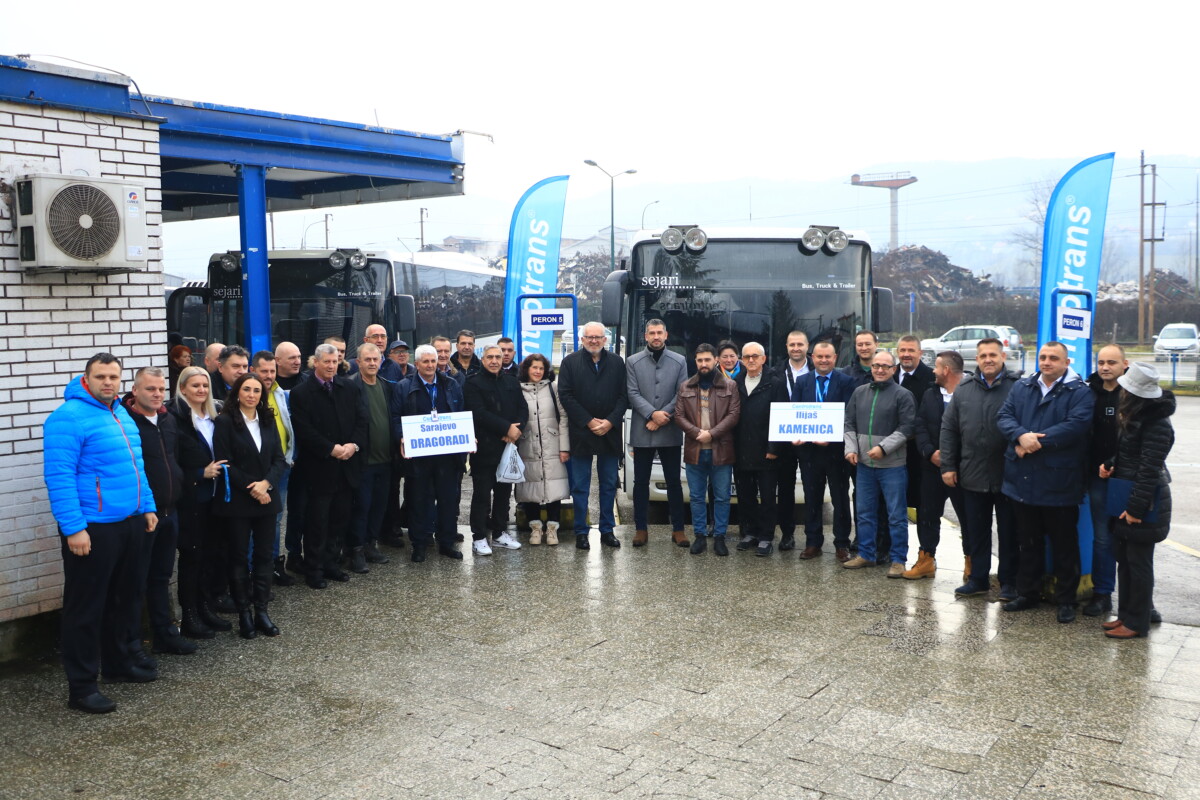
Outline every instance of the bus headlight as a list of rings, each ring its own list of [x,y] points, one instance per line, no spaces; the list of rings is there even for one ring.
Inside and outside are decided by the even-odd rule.
[[[689,250],[695,252],[701,251],[706,247],[708,239],[706,233],[698,227],[689,229],[684,236],[684,243]]]
[[[367,265],[367,259],[365,255],[360,252],[355,252],[348,257],[348,262],[351,267],[356,270],[363,270]]]
[[[329,256],[329,263],[332,268],[336,270],[342,270],[346,265],[348,260],[346,254],[336,251]]]
[[[807,250],[814,252],[820,250],[826,241],[826,233],[815,227],[811,227],[806,230],[802,236],[801,241],[802,246]]]
[[[223,270],[227,272],[235,272],[239,267],[239,260],[238,256],[232,253],[226,253],[220,257],[220,264]]]
[[[669,252],[674,252],[679,250],[684,244],[684,235],[678,228],[668,227],[662,233],[660,239],[660,243],[663,248]]]
[[[849,243],[849,239],[846,233],[838,228],[826,234],[826,246],[828,250],[834,253],[840,252],[846,248]]]

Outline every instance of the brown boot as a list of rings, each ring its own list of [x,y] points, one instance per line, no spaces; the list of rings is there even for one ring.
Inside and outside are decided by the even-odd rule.
[[[635,547],[640,547],[646,545],[648,540],[648,532],[643,529],[639,529],[634,532],[636,533],[631,544]]]
[[[964,583],[968,582],[970,578],[971,568],[971,557],[968,555],[964,555],[964,564],[963,577]]]
[[[672,532],[672,538],[676,545],[680,547],[689,547],[690,543],[684,531],[680,530],[676,530]]]
[[[920,550],[917,562],[909,569],[903,572],[903,578],[913,580],[924,578],[933,578],[936,571],[936,563],[933,557],[926,551]]]

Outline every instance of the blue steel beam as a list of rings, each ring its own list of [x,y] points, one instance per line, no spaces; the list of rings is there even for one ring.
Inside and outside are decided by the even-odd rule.
[[[242,257],[242,296],[245,336],[251,353],[271,348],[270,308],[266,214],[266,169],[260,165],[242,165],[238,170],[239,186],[238,199]]]

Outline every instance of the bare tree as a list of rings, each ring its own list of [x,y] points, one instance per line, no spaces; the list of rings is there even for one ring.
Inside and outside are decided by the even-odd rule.
[[[1018,265],[1017,283],[1023,285],[1036,285],[1040,279],[1042,264],[1045,220],[1049,201],[1058,180],[1053,177],[1045,177],[1031,184],[1027,197],[1027,211],[1023,216],[1031,225],[1019,227],[1011,233],[1010,241],[1023,249],[1027,255]]]

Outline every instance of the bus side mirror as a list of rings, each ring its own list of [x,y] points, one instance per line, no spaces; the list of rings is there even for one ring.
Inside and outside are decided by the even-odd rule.
[[[415,301],[413,295],[397,295],[395,299],[396,303],[396,313],[397,327],[399,331],[415,331],[416,323]],[[391,334],[395,335],[396,331]]]
[[[622,305],[629,281],[629,274],[627,270],[617,270],[609,274],[603,285],[602,292],[601,323],[606,326],[619,326],[621,321]]]
[[[873,313],[872,330],[877,333],[889,332],[893,330],[894,302],[892,288],[874,287],[872,307]]]

